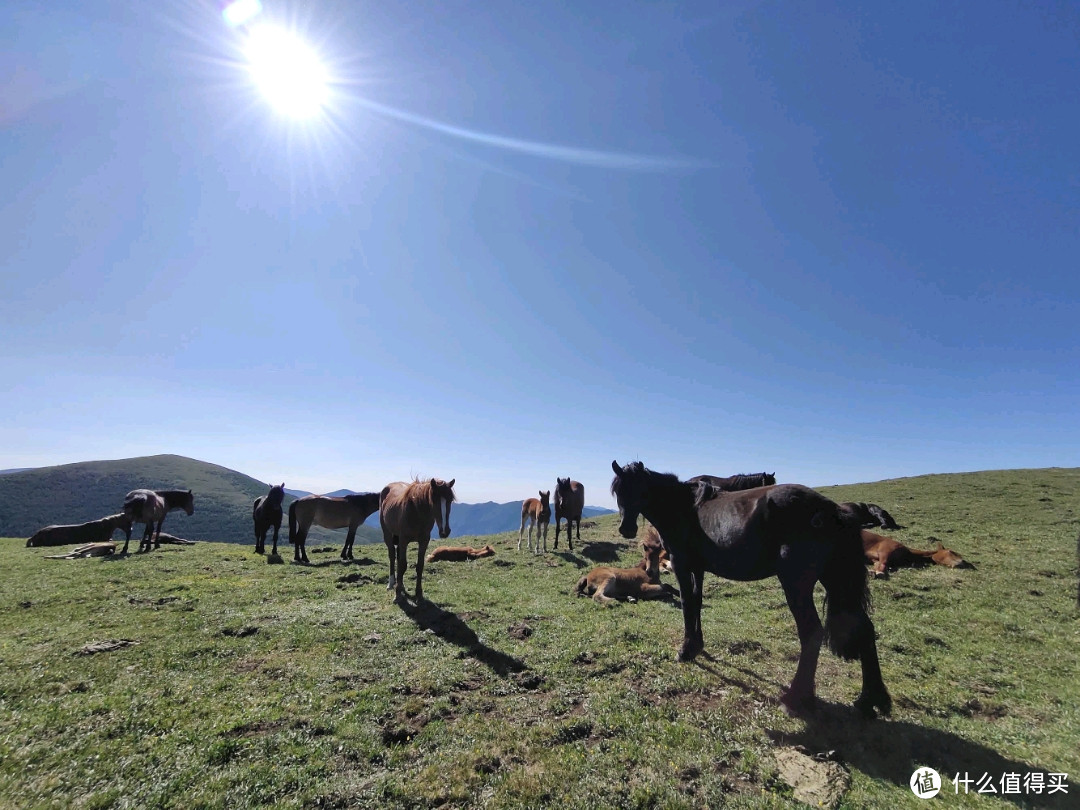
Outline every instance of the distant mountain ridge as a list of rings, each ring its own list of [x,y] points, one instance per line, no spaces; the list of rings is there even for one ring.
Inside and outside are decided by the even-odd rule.
[[[48,524],[82,523],[121,511],[124,494],[135,488],[167,489],[172,488],[192,489],[195,495],[195,512],[191,517],[177,511],[166,518],[163,531],[185,538],[237,543],[254,543],[251,513],[253,500],[267,493],[269,485],[242,473],[214,464],[177,455],[157,455],[115,460],[82,462],[57,466],[8,471],[0,476],[0,537],[27,537]],[[496,503],[491,501],[477,504],[455,503],[451,514],[452,537],[479,536],[517,530],[520,525],[521,502]],[[382,542],[378,516],[372,515],[358,531],[357,543]],[[313,528],[308,542],[343,542],[345,532]],[[289,552],[287,513],[279,537],[279,551]],[[614,510],[585,506],[583,518],[610,513]],[[310,494],[303,490],[286,490],[285,509],[295,498]],[[353,490],[343,489],[327,494],[335,496],[353,494]]]

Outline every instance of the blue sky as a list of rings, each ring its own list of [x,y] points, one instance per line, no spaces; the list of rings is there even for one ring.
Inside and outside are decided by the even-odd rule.
[[[779,480],[824,486],[928,473],[1016,467],[1080,466],[1080,339],[1080,13],[1074,3],[554,3],[548,2],[266,3],[262,17],[294,28],[316,48],[335,80],[324,114],[303,123],[279,115],[257,91],[216,2],[7,2],[0,9],[0,373],[0,469],[169,452],[204,459],[301,490],[372,489],[414,474],[456,478],[462,501],[520,500],[568,475],[585,483],[588,502],[607,506],[612,457],[682,474],[775,471]]]

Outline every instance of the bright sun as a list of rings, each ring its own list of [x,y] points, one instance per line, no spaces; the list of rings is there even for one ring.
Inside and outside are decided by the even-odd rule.
[[[280,27],[266,24],[254,27],[247,36],[244,52],[249,64],[250,71],[258,87],[277,111],[290,118],[305,119],[318,114],[327,102],[329,93],[327,72],[315,51],[296,35]]]

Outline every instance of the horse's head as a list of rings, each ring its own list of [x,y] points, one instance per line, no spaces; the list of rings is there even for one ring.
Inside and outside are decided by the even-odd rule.
[[[193,495],[192,490],[188,489],[182,503],[182,507],[188,516],[192,515],[194,511]]]
[[[625,539],[633,539],[637,533],[637,520],[648,494],[648,472],[641,462],[632,462],[622,467],[613,459],[612,466],[615,476],[611,485],[611,493],[616,497],[621,517],[619,532]]]
[[[540,501],[544,510],[550,511],[550,491],[539,491]]]
[[[776,484],[775,472],[773,473],[763,473],[763,486],[769,486]]]
[[[557,492],[561,494],[567,494],[570,490],[570,485],[571,479],[568,477],[564,478],[557,478]]]
[[[274,505],[281,505],[285,494],[284,491],[284,484],[283,482],[279,485],[271,485],[267,498],[267,503]]]
[[[935,564],[947,567],[954,568],[975,569],[971,563],[964,560],[960,555],[953,551],[944,547],[939,541],[937,547],[932,556],[932,559]]]
[[[450,517],[451,505],[455,498],[453,489],[456,479],[452,479],[448,482],[433,478],[429,481],[431,489],[432,503],[435,509],[435,515],[439,530],[439,538],[444,539],[451,534]]]

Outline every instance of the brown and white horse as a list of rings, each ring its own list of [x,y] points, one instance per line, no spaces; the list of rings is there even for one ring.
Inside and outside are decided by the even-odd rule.
[[[533,527],[536,526],[537,536],[535,553],[540,554],[541,535],[543,539],[543,551],[547,552],[546,540],[551,516],[550,491],[538,491],[541,498],[531,498],[523,501],[521,512],[521,525],[519,529],[519,539],[516,550],[520,551],[526,522],[528,521],[528,551],[533,552]]]
[[[395,600],[405,598],[403,579],[407,566],[406,551],[409,542],[416,542],[418,546],[416,573],[417,580],[415,596],[417,603],[423,600],[422,577],[426,552],[433,526],[438,524],[440,538],[444,539],[451,534],[450,517],[451,505],[455,499],[453,488],[456,478],[448,482],[433,478],[426,481],[396,482],[389,484],[382,489],[379,502],[380,522],[388,552],[390,568],[388,590],[396,589]]]

